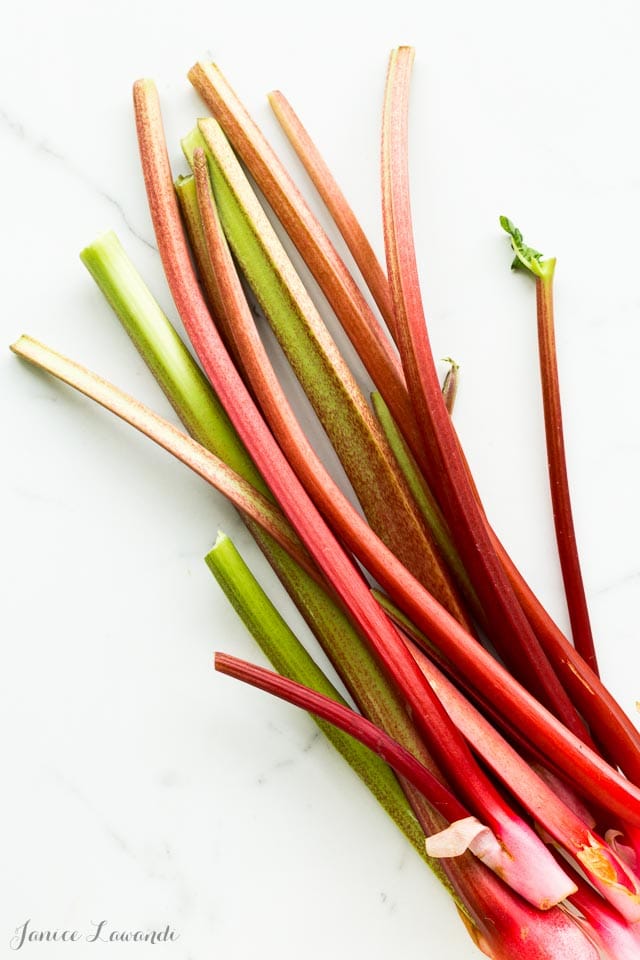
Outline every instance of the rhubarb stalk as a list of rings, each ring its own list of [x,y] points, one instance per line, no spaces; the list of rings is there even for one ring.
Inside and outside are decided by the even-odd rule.
[[[549,663],[518,602],[494,549],[443,399],[426,329],[413,237],[409,191],[408,160],[408,114],[410,77],[414,54],[412,48],[400,47],[392,53],[389,64],[384,108],[382,150],[383,214],[388,272],[393,295],[400,352],[410,394],[417,412],[420,429],[433,466],[427,478],[444,513],[465,567],[473,583],[490,627],[490,640],[518,678],[561,718],[575,729],[576,712]]]
[[[220,586],[247,628],[277,672],[322,694],[348,707],[346,702],[304,648],[262,589],[230,539],[220,532],[213,548],[204,559]],[[405,834],[421,856],[425,856],[424,837],[397,781],[386,764],[355,740],[332,724],[317,717],[319,728],[342,755]]]
[[[594,672],[598,674],[597,660],[579,558],[570,496],[564,438],[555,338],[553,299],[553,281],[556,263],[555,258],[543,260],[542,255],[525,244],[521,233],[508,218],[502,216],[499,223],[509,235],[514,253],[513,269],[524,269],[535,277],[539,355],[549,478],[556,538],[572,632],[575,647]]]
[[[278,121],[338,228],[370,291],[390,332],[394,335],[395,320],[388,281],[383,269],[356,216],[311,137],[288,101],[280,91],[274,91],[267,97]]]

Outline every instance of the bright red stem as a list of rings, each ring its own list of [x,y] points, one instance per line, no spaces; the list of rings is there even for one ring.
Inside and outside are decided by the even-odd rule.
[[[408,154],[408,114],[410,77],[414,50],[404,47],[391,54],[384,110],[382,159],[383,181],[383,209],[388,271],[393,295],[400,352],[408,386],[424,441],[434,466],[430,474],[436,497],[442,508],[465,566],[471,578],[491,628],[490,637],[502,657],[520,679],[569,726],[576,731],[584,727],[543,652],[518,602],[494,549],[444,402],[427,334],[414,245],[409,194]]]
[[[449,822],[467,817],[470,813],[443,784],[406,749],[373,723],[351,709],[305,686],[271,671],[223,653],[216,653],[214,662],[216,670],[267,692],[323,719],[352,736],[376,753],[400,775],[412,783]]]
[[[539,354],[550,487],[557,543],[573,639],[575,647],[594,672],[598,675],[598,666],[577,547],[569,488],[563,431],[559,381],[556,354],[553,307],[553,274],[536,280]]]

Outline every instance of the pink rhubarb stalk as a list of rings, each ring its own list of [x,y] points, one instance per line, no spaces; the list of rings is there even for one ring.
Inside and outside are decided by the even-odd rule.
[[[288,101],[280,91],[274,91],[267,96],[277,119],[339,230],[368,287],[389,330],[393,336],[395,320],[388,281],[383,269],[357,218],[314,142]]]
[[[574,810],[570,808],[468,701],[428,658],[418,649],[412,648],[416,660],[447,712],[458,729],[487,766],[537,822],[570,856],[574,857],[595,887],[630,922],[634,923],[640,920],[640,882],[628,865]]]
[[[569,898],[570,905],[581,913],[582,917],[576,921],[584,930],[586,935],[599,947],[602,960],[636,960],[640,954],[640,924],[630,924],[621,917],[618,912],[600,898],[578,873],[565,865],[563,860],[564,867],[569,870],[577,888],[576,892]]]
[[[245,515],[255,521],[263,529],[321,586],[326,587],[326,582],[278,508],[252,485],[211,452],[137,400],[86,368],[28,336],[23,336],[10,347],[16,355],[53,375],[96,402],[151,439],[219,491]]]

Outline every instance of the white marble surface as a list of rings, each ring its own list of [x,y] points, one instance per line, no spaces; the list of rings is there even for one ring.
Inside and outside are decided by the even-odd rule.
[[[606,679],[629,711],[640,693],[638,631],[640,442],[637,393],[639,349],[638,220],[640,201],[638,6],[630,1],[517,4],[495,0],[428,5],[415,2],[295,4],[289,0],[181,3],[36,1],[3,10],[0,46],[0,155],[3,168],[3,334],[5,345],[26,331],[99,371],[169,416],[165,402],[78,260],[78,251],[104,229],[114,228],[170,315],[175,317],[153,243],[133,132],[130,86],[137,76],[158,80],[176,173],[181,169],[178,139],[203,110],[184,77],[201,54],[214,57],[290,161],[263,95],[276,86],[291,96],[380,248],[377,169],[380,104],[387,53],[399,41],[418,46],[412,121],[412,169],[417,241],[436,352],[460,360],[463,378],[456,418],[491,516],[533,584],[561,622],[566,623],[552,538],[539,404],[532,289],[526,279],[508,274],[509,253],[495,221],[507,212],[546,253],[557,255],[558,341],[575,512],[591,608]],[[277,600],[290,610],[229,506],[183,468],[88,402],[22,365],[5,350],[0,360],[5,464],[2,474],[2,575],[3,880],[0,952],[27,917],[35,927],[88,930],[102,919],[113,929],[172,926],[180,939],[157,946],[93,945],[100,956],[243,960],[254,957],[472,960],[477,954],[436,882],[304,715],[214,674],[210,661],[215,648],[260,660],[201,561],[220,526],[236,539]],[[89,944],[31,945],[20,951],[31,957],[92,956]]]

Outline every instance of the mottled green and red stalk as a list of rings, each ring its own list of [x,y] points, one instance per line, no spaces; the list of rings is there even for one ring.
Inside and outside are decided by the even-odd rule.
[[[578,552],[568,480],[555,337],[553,298],[553,282],[556,259],[542,260],[542,255],[525,244],[520,230],[504,215],[500,220],[501,226],[510,236],[515,258],[511,267],[524,269],[535,276],[539,356],[550,489],[557,544],[572,632],[575,647],[594,672],[598,674],[598,666]]]
[[[242,373],[242,358],[234,343],[231,331],[226,327],[224,306],[220,303],[216,284],[208,255],[198,207],[195,183],[192,176],[179,176],[175,183],[175,188],[195,265],[204,297],[210,312],[215,321],[227,350],[233,358],[238,370]]]
[[[220,262],[214,272],[225,288],[218,296],[226,312],[226,322],[243,358],[243,368],[269,424],[283,446],[289,421],[295,420],[258,335],[243,290],[230,264],[229,254],[220,247],[216,216],[204,155],[197,170],[194,160],[197,141],[206,146],[220,218],[236,260],[242,269],[342,463],[370,525],[392,552],[460,622],[470,628],[470,622],[450,575],[421,520],[420,513],[363,396],[273,230],[219,126],[212,120],[200,121],[200,132],[185,139],[184,149],[194,166],[201,219],[210,255]],[[335,487],[316,456],[313,471],[307,463],[293,463],[287,447],[287,457],[308,490],[318,486],[320,469],[327,485]]]
[[[285,169],[257,126],[216,65],[200,61],[189,72],[189,79],[211,111],[301,254],[352,342],[373,381],[384,397],[396,420],[401,426],[412,451],[422,465],[422,448],[414,411],[407,393],[402,370],[382,328],[346,267]]]

